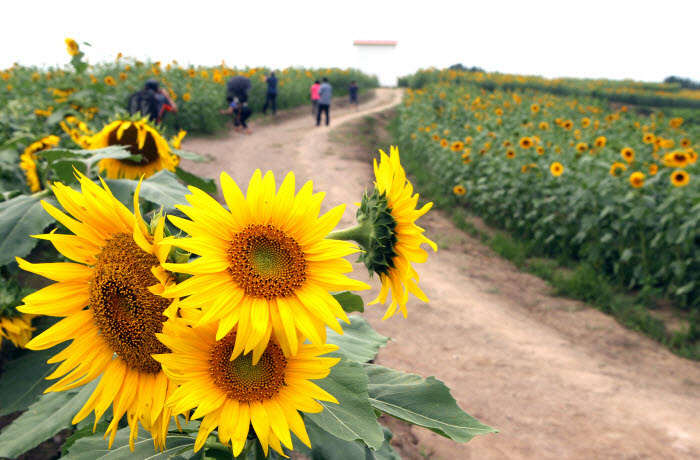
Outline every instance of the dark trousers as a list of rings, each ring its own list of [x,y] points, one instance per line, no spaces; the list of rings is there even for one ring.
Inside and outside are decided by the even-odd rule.
[[[276,114],[276,92],[275,94],[267,93],[266,96],[265,102],[262,110],[263,114],[265,114],[268,107],[268,104],[271,104],[272,112],[274,114]]]
[[[247,125],[246,123],[247,119],[251,116],[252,110],[248,106],[240,107],[240,114],[238,115],[234,112],[234,126],[241,126],[245,129],[247,129]]]
[[[328,104],[320,104],[319,102],[318,107],[316,125],[320,125],[321,121],[321,116],[322,112],[325,112],[325,124],[329,126],[329,109],[330,105]]]

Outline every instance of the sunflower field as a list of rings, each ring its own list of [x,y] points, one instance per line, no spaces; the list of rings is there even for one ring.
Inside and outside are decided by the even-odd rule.
[[[407,179],[396,148],[374,161],[375,185],[361,196],[355,226],[337,230],[345,204],[320,214],[325,193],[314,190],[312,181],[300,185],[290,171],[279,184],[272,172],[254,171],[245,193],[226,172],[220,176],[224,205],[211,196],[217,193],[216,185],[179,168],[180,158],[202,161],[199,155],[179,149],[185,130],[166,131],[144,118],[117,113],[130,84],[141,84],[118,59],[115,66],[88,67],[76,41],[66,40],[73,70],[50,71],[51,76],[16,67],[3,72],[7,93],[2,93],[0,173],[0,458],[133,459],[278,459],[299,451],[310,459],[398,459],[389,430],[378,423],[379,415],[394,417],[458,442],[469,442],[474,436],[497,432],[462,411],[444,383],[371,363],[388,338],[379,335],[361,315],[365,302],[356,292],[371,288],[364,280],[376,275],[382,287],[373,303],[386,307],[385,318],[408,315],[409,296],[427,302],[414,265],[428,259],[423,244],[435,251],[437,247],[415,223],[433,204],[417,207],[418,197]],[[151,65],[141,74],[162,76],[168,87],[182,81],[186,103],[221,91],[211,71],[223,78],[225,68],[188,71]],[[303,88],[311,77],[305,71],[288,71],[280,81]],[[353,266],[345,257],[359,255],[367,272],[350,278]],[[36,108],[48,92],[53,104]],[[42,450],[49,443],[54,453]]]
[[[665,116],[661,111],[648,116],[636,114],[625,106],[612,111],[604,99],[566,97],[534,90],[489,90],[444,71],[445,78],[420,89],[408,90],[398,116],[398,140],[411,157],[419,162],[444,196],[451,196],[455,205],[467,207],[494,224],[531,243],[543,255],[558,259],[583,261],[632,290],[643,289],[671,299],[682,308],[691,312],[700,312],[700,165],[697,160],[700,137],[700,125],[687,123],[682,118]]]

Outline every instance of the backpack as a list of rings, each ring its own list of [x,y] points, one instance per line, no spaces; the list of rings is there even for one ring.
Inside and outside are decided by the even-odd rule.
[[[129,97],[128,104],[128,109],[131,116],[139,112],[142,116],[146,116],[153,122],[157,122],[159,115],[158,100],[157,102],[155,91],[143,89],[134,93]]]

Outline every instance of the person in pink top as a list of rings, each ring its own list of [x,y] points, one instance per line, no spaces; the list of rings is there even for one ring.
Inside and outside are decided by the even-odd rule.
[[[312,105],[312,114],[315,118],[317,112],[320,98],[320,83],[317,79],[310,89],[310,94]]]

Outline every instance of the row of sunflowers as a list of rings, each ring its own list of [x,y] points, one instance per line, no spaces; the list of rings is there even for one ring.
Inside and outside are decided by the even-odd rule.
[[[681,87],[679,82],[667,83],[641,82],[630,80],[585,79],[565,78],[546,78],[538,76],[531,76],[486,72],[481,70],[445,69],[428,68],[420,70],[414,74],[403,77],[399,80],[400,85],[413,89],[420,89],[428,85],[437,83],[462,84],[469,83],[478,85],[488,90],[496,89],[522,91],[527,89],[575,97],[592,97],[603,98],[613,102],[655,107],[673,107],[691,109],[700,109],[700,90]]]
[[[74,116],[96,129],[112,121],[116,113],[125,112],[129,95],[143,88],[146,79],[155,78],[179,106],[179,112],[167,114],[162,124],[170,135],[182,130],[192,133],[213,133],[223,128],[228,118],[219,115],[219,109],[227,108],[225,84],[233,76],[244,76],[250,79],[249,104],[255,113],[259,113],[264,103],[266,90],[265,79],[271,69],[263,68],[236,69],[229,67],[223,60],[219,66],[184,66],[175,61],[169,63],[143,62],[118,54],[113,62],[90,65],[86,62],[85,54],[74,40],[67,39],[68,52],[71,57],[71,67],[42,69],[17,65],[0,71],[0,106],[5,107],[0,118],[0,145],[19,134],[25,133],[40,136],[61,134],[59,122],[68,116]],[[361,92],[378,86],[376,77],[367,75],[355,69],[324,68],[312,69],[291,67],[277,70],[278,82],[277,107],[283,109],[309,104],[309,89],[313,82],[325,77],[333,84],[335,96],[345,95],[351,81],[356,80]]]
[[[497,225],[530,242],[546,256],[584,261],[631,289],[645,288],[660,295],[668,296],[686,309],[700,311],[700,165],[697,160],[700,137],[700,127],[659,113],[641,117],[625,106],[612,111],[603,100],[569,98],[535,91],[486,91],[480,85],[439,83],[417,90],[408,90],[399,114],[399,141],[412,156],[423,162],[428,173],[459,206],[465,206]]]

